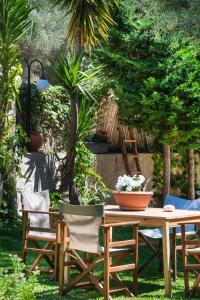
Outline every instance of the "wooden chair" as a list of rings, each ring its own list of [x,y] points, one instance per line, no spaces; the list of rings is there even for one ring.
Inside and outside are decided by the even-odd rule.
[[[194,295],[196,291],[200,291],[199,285],[200,283],[200,238],[195,239],[191,240],[188,240],[186,232],[186,226],[188,226],[188,224],[181,224],[182,245],[182,254],[183,266],[184,276],[185,292],[186,296],[190,298]],[[193,271],[196,275],[196,279],[194,283],[192,288],[190,290],[189,283],[189,272]],[[200,223],[195,223],[199,225],[200,225]]]
[[[123,291],[128,296],[132,298],[133,294],[124,283],[117,274],[117,272],[127,270],[133,270],[133,286],[134,294],[137,294],[137,279],[138,257],[138,226],[139,222],[129,222],[114,224],[103,224],[104,209],[102,205],[86,206],[78,206],[60,202],[60,210],[67,224],[67,228],[63,222],[61,228],[61,240],[60,263],[60,271],[59,286],[60,294],[64,295],[69,292],[72,288],[86,286],[95,287],[106,300],[112,300],[110,293]],[[118,241],[112,242],[111,235],[112,228],[120,226],[130,226],[134,229],[132,237],[130,240]],[[65,285],[65,267],[70,267],[74,266],[79,270],[80,274],[73,279],[69,278],[67,283]],[[94,271],[95,267],[100,263],[104,263],[104,272],[95,277]],[[99,232],[100,226],[103,230],[104,236],[104,248],[100,247],[99,242]],[[122,261],[130,255],[133,255],[133,259],[132,263],[121,265]],[[111,276],[117,286],[116,288],[110,288],[110,280]],[[82,258],[80,253],[82,251],[87,254],[86,259]],[[90,280],[83,281],[86,277]],[[67,239],[67,229],[69,234]],[[66,256],[68,257],[66,262]]]
[[[50,267],[49,269],[38,269],[41,271],[48,272],[52,272],[52,278],[56,278],[57,274],[57,267],[58,261],[57,257],[58,253],[58,246],[60,242],[60,224],[58,223],[54,226],[52,226],[50,218],[52,216],[59,216],[59,213],[51,210],[50,208],[49,191],[47,190],[40,192],[36,193],[32,193],[29,191],[22,192],[22,206],[23,228],[22,253],[22,257],[23,263],[26,263],[26,259],[27,253],[37,253],[38,255],[31,267],[29,271],[30,272],[34,270],[42,259],[45,259]],[[44,247],[41,246],[41,242],[45,242]],[[32,247],[28,246],[28,244],[32,244]]]
[[[151,250],[152,254],[147,260],[144,264],[139,270],[139,274],[147,267],[154,258],[158,258],[160,266],[160,272],[162,269],[162,262],[163,258],[162,247],[162,228],[154,228],[152,229],[145,229],[139,230],[139,236],[143,241]],[[181,251],[183,246],[177,244],[177,239],[181,239],[181,227],[171,228],[170,231],[171,245],[171,249],[173,265],[172,270],[173,280],[175,281],[177,277],[177,253]],[[170,195],[166,195],[164,206],[169,204],[174,205],[176,209],[189,210],[200,210],[200,199],[193,201],[174,196]],[[197,227],[194,225],[188,225],[186,228],[186,233],[188,237],[192,238],[197,235]],[[158,247],[156,247],[154,241],[158,241]]]

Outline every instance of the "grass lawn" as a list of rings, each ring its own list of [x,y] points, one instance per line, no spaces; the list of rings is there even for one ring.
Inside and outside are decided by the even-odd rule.
[[[50,281],[48,275],[39,275],[39,282],[37,288],[37,299],[44,299],[55,300],[61,299],[76,300],[81,300],[85,299],[89,300],[96,299],[104,299],[96,292],[91,290],[85,289],[75,289],[65,296],[59,296],[58,291],[58,285],[56,282]],[[154,260],[139,278],[139,295],[134,299],[164,299],[164,282],[162,276],[158,271],[158,265],[157,260]],[[0,230],[0,268],[9,268],[10,264],[10,259],[9,254],[17,254],[21,257],[21,236],[22,236],[20,231],[10,233],[6,233],[6,230]],[[173,295],[172,299],[185,299],[184,294],[183,275],[181,271],[181,264],[180,260],[178,265],[179,273],[178,272],[179,279],[174,283],[173,281]],[[147,248],[143,246],[144,247],[139,247],[139,264],[142,264],[147,257],[151,254]],[[131,273],[124,272],[122,276],[124,280],[131,284]],[[127,298],[122,294],[116,294],[113,298],[120,300],[121,299],[131,299]],[[27,263],[29,266],[32,260],[33,262],[33,257],[30,253],[27,257]],[[200,295],[196,295],[195,299],[200,299]],[[119,232],[118,235],[123,233]]]

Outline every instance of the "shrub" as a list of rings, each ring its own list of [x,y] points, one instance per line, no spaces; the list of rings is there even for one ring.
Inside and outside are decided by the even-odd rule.
[[[12,266],[11,270],[3,270],[0,274],[0,287],[1,285],[0,294],[0,300],[35,300],[36,298],[36,289],[38,271],[31,273],[28,277],[25,271],[25,265],[21,263],[21,259],[16,255],[10,255]]]

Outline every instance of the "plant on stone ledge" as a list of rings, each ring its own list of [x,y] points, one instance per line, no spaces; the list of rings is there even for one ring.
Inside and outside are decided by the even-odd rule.
[[[79,191],[82,204],[86,205],[90,205],[104,203],[105,200],[110,196],[111,192],[106,186],[103,181],[102,177],[92,169],[95,159],[95,155],[89,151],[83,142],[77,144],[76,150],[75,173],[75,183]]]

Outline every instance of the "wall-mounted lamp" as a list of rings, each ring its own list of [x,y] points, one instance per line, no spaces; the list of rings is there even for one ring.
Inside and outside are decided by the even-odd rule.
[[[27,92],[26,111],[26,130],[27,136],[30,142],[30,137],[31,133],[30,126],[31,106],[31,68],[33,63],[39,63],[41,67],[42,71],[40,79],[37,81],[36,86],[37,90],[41,92],[42,92],[48,89],[49,88],[49,84],[48,80],[46,80],[44,73],[44,69],[43,65],[41,61],[37,59],[35,59],[30,62],[26,59],[23,60],[27,63],[26,64],[28,69],[28,85]],[[28,141],[28,152],[30,149],[30,144]]]

